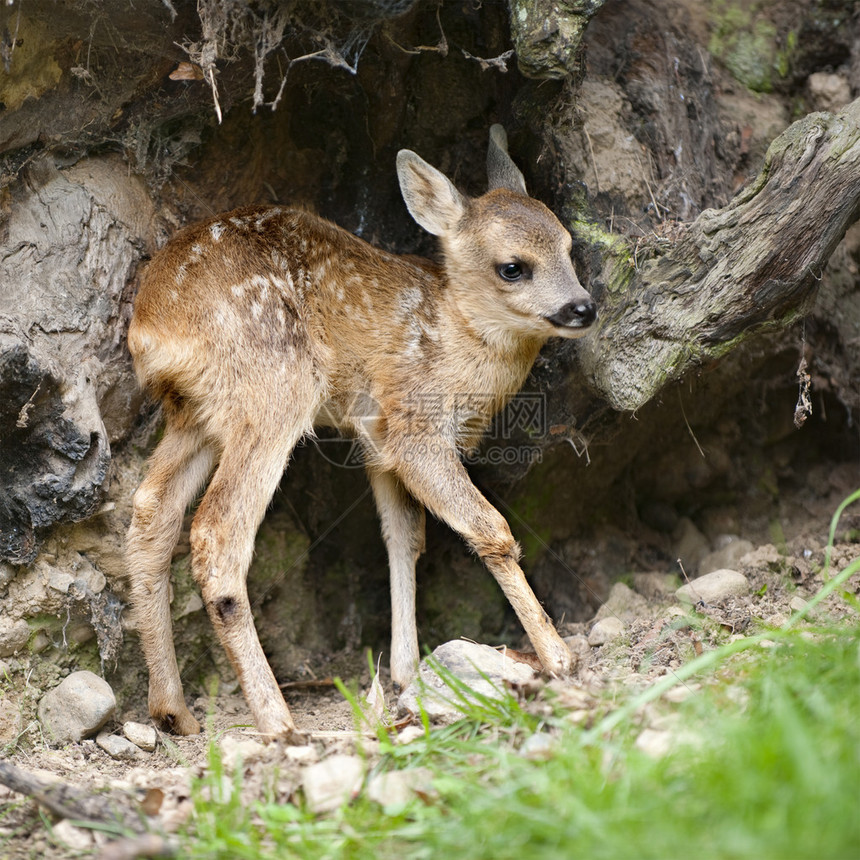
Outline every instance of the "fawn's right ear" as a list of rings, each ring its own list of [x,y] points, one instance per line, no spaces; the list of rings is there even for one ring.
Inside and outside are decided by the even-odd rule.
[[[430,165],[410,150],[401,150],[396,157],[397,171],[402,194],[409,211],[418,224],[433,235],[442,235],[454,229],[466,210],[466,200],[445,175]]]

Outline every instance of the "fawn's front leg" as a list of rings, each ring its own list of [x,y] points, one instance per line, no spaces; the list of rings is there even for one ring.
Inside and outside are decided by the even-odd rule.
[[[518,563],[520,552],[505,519],[474,486],[454,447],[440,438],[434,438],[420,447],[431,453],[413,460],[406,451],[397,460],[396,473],[409,492],[432,512],[460,534],[480,556],[501,587],[528,635],[546,672],[555,676],[569,676],[573,667],[572,654],[560,637],[552,622],[535,597]]]
[[[415,612],[415,564],[424,549],[425,533],[425,514],[423,506],[411,497],[394,474],[370,469],[368,473],[380,518],[389,559],[391,602],[391,648],[390,669],[395,688],[407,686],[415,676],[419,660],[419,652]]]

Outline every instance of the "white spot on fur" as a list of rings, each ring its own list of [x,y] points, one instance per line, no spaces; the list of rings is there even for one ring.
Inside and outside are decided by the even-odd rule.
[[[409,287],[404,289],[400,296],[400,308],[405,314],[410,315],[414,313],[421,305],[424,299],[424,295],[422,291],[416,287]]]
[[[231,287],[231,291],[233,295],[239,298],[243,296],[245,291],[245,284],[236,284]]]
[[[182,263],[177,269],[175,278],[175,282],[179,287],[183,282],[187,273],[186,264]]]
[[[203,247],[200,243],[196,243],[192,245],[191,252],[192,259],[196,259],[203,255]]]
[[[214,241],[216,242],[220,241],[221,237],[224,233],[225,227],[221,222],[214,222],[210,227],[210,233]]]
[[[259,320],[262,315],[263,307],[259,302],[255,301],[251,305],[251,314],[255,320]]]

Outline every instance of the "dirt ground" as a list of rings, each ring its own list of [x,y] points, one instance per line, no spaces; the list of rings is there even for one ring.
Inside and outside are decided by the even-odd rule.
[[[642,689],[696,656],[734,637],[748,635],[781,625],[820,589],[830,517],[848,489],[860,484],[860,469],[856,463],[843,463],[824,476],[820,469],[781,502],[780,520],[785,537],[781,546],[762,540],[761,523],[748,518],[749,531],[732,538],[754,544],[733,566],[749,580],[749,594],[686,609],[673,594],[684,574],[640,569],[614,585],[607,600],[591,621],[562,625],[562,632],[581,659],[575,676],[565,683],[551,682],[575,721],[588,724],[614,690],[620,695]],[[258,745],[245,702],[236,692],[195,699],[191,708],[208,729],[204,734],[188,738],[161,735],[156,750],[129,761],[114,760],[91,739],[56,750],[45,744],[14,750],[6,760],[32,774],[64,782],[93,793],[107,791],[114,802],[134,815],[145,809],[153,829],[170,834],[183,825],[191,811],[191,780],[204,772],[212,739],[217,739],[228,773],[240,757],[244,768],[243,793],[250,800],[266,795],[286,803],[300,792],[303,768],[334,753],[355,751],[358,742],[372,757],[375,741],[356,733],[353,711],[328,678],[309,685],[284,691],[298,725],[308,736],[308,746]],[[10,860],[100,855],[110,840],[105,834],[56,822],[51,833],[46,824],[52,819],[33,801],[0,786],[0,857]],[[837,573],[857,557],[860,513],[848,508],[840,522],[830,568]],[[857,626],[858,616],[847,603],[833,595],[816,609],[814,621]],[[621,635],[601,645],[589,644],[588,637],[597,619],[614,616],[624,624]],[[397,707],[384,667],[380,672],[390,708]],[[357,680],[364,695],[370,687],[370,674],[366,669]],[[860,573],[849,580],[848,591],[860,594]],[[148,722],[146,713],[124,713],[121,718]],[[525,642],[510,642],[513,647],[527,647]]]

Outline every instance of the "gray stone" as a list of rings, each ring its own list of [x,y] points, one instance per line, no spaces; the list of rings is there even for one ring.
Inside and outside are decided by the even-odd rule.
[[[129,761],[135,760],[143,756],[143,751],[136,745],[125,737],[107,732],[100,732],[96,738],[96,744],[109,755],[116,760]]]
[[[675,574],[660,572],[638,572],[633,574],[633,585],[636,591],[647,599],[651,600],[669,597],[678,586],[678,578]]]
[[[64,819],[52,825],[52,836],[68,849],[76,852],[91,851],[94,844],[93,832],[88,829],[76,826],[66,819]]]
[[[603,645],[612,640],[622,635],[625,630],[625,625],[619,618],[612,616],[598,620],[590,632],[588,638],[588,644],[593,647]]]
[[[613,617],[624,619],[630,621],[639,616],[648,608],[647,601],[622,582],[616,582],[612,587],[606,601],[599,609],[596,614],[597,620]]]
[[[851,101],[851,87],[848,81],[843,76],[826,72],[813,72],[807,80],[807,90],[815,110],[837,112]]]
[[[252,738],[225,734],[219,742],[224,766],[227,771],[233,771],[238,766],[247,764],[262,757],[265,753],[266,749],[265,745]]]
[[[0,616],[0,657],[7,657],[12,656],[22,649],[27,644],[30,634],[30,627],[24,619],[12,619],[7,616]]]
[[[553,757],[557,751],[558,745],[557,739],[551,735],[545,732],[535,732],[525,740],[519,750],[521,756],[530,760],[539,761],[546,761]]]
[[[699,566],[699,573],[706,574],[718,570],[735,568],[742,558],[755,548],[750,541],[730,535],[726,535],[718,540],[718,548],[704,556],[701,560]]]
[[[353,798],[360,790],[364,777],[365,765],[363,760],[357,756],[335,754],[316,764],[308,766],[304,771],[302,777],[302,786],[309,811],[316,813],[321,813],[333,811]]]
[[[694,604],[701,601],[707,604],[714,604],[733,596],[741,596],[748,593],[750,587],[747,578],[737,571],[728,569],[720,569],[697,578],[679,588],[675,593],[676,598],[682,602]]]
[[[710,544],[705,536],[689,518],[684,517],[679,522],[673,534],[674,544],[674,554],[680,561],[687,574],[698,571],[700,561],[710,550]]]
[[[432,659],[472,690],[484,696],[500,699],[505,695],[505,682],[522,683],[532,680],[535,676],[534,670],[526,664],[515,661],[490,646],[459,640],[453,640],[437,647],[432,654]],[[420,664],[418,678],[403,692],[398,700],[398,705],[401,712],[419,713],[422,706],[431,719],[456,718],[464,713],[456,703],[457,695],[431,667],[426,658]]]
[[[38,712],[40,721],[47,735],[58,744],[78,741],[96,733],[115,712],[116,700],[110,685],[103,679],[89,671],[79,671],[69,675],[57,686],[44,695],[39,704]]]
[[[669,731],[650,728],[644,728],[635,741],[636,748],[650,757],[656,759],[662,758],[671,751],[673,744],[673,739],[672,735]]]
[[[789,604],[789,608],[794,612],[800,612],[804,610],[807,605],[807,601],[803,598],[796,594],[791,600]]]
[[[433,792],[433,772],[426,768],[414,768],[406,770],[383,773],[372,778],[369,782],[367,788],[367,795],[369,799],[388,809],[404,807],[415,795],[417,791],[426,794]]]
[[[303,765],[313,764],[319,761],[320,758],[319,753],[313,745],[308,744],[301,746],[288,746],[283,749],[282,754],[289,761],[296,764]]]
[[[141,749],[150,752],[155,750],[157,743],[157,731],[151,726],[132,721],[128,721],[123,724],[123,733],[126,738]]]

